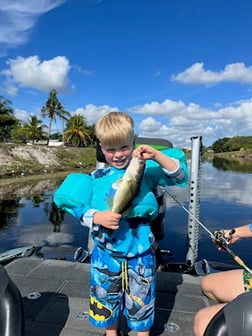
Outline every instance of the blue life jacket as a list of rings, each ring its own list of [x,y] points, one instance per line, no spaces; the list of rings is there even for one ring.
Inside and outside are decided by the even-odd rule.
[[[154,240],[154,237],[151,231],[150,224],[158,215],[159,210],[155,192],[156,186],[167,186],[172,185],[185,186],[188,179],[188,175],[186,159],[184,152],[176,148],[170,148],[161,151],[170,157],[177,159],[180,163],[181,168],[183,172],[183,179],[178,179],[176,175],[170,176],[163,170],[161,166],[152,160],[147,160],[145,169],[138,193],[133,200],[129,208],[123,215],[118,230],[108,230],[100,225],[94,226],[92,233],[93,238],[97,244],[99,246],[114,254],[131,257],[132,256],[143,253],[150,247]],[[115,183],[124,175],[125,169],[117,169],[113,167],[98,170],[90,175],[73,173],[66,178],[56,192],[54,196],[54,200],[57,206],[63,209],[81,220],[90,209],[95,209],[98,211],[104,211],[112,208],[113,198],[116,191]]]

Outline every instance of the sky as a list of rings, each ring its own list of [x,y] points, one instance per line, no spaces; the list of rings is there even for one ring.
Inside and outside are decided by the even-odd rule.
[[[0,0],[0,96],[10,100],[17,118],[26,121],[31,115],[35,115],[48,125],[48,120],[41,117],[41,108],[45,103],[52,89],[56,89],[58,98],[70,115],[81,114],[86,118],[88,126],[94,124],[102,114],[111,111],[123,111],[129,113],[135,121],[135,133],[140,136],[169,139],[175,147],[190,147],[192,137],[201,136],[204,146],[210,146],[220,138],[252,134],[252,0],[48,0]],[[59,119],[52,126],[52,132],[61,131],[61,123]]]

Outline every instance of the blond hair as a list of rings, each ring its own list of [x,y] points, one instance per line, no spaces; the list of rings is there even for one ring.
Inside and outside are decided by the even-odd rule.
[[[129,142],[134,140],[134,122],[132,118],[127,114],[123,112],[110,112],[101,116],[96,125],[95,130],[96,136],[100,142],[104,146],[108,146],[108,147]]]

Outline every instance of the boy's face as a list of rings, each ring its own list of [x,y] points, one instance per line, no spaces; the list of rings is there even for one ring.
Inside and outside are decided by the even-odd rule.
[[[132,140],[127,143],[123,144],[121,144],[111,147],[107,147],[100,144],[101,146],[102,151],[108,164],[118,169],[122,169],[126,168],[130,161],[132,157],[132,153],[134,149],[135,145],[133,140],[132,142]]]

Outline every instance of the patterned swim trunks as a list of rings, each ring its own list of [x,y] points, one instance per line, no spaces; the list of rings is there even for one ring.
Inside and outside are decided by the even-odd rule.
[[[133,258],[122,259],[113,257],[105,251],[95,247],[92,253],[92,258],[90,274],[90,305],[89,318],[91,323],[96,327],[106,328],[118,321],[121,312],[126,316],[129,328],[133,330],[141,331],[150,329],[154,322],[155,291],[156,277],[156,268],[155,255],[151,249],[140,255]]]
[[[244,269],[243,275],[243,279],[245,292],[249,292],[252,291],[252,274],[245,270]]]

